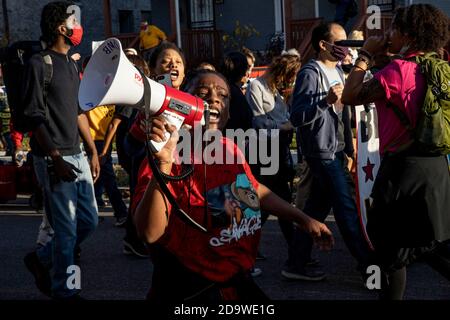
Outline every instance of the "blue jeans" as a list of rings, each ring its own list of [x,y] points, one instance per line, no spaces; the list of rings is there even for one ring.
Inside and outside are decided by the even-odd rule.
[[[51,187],[47,167],[47,162],[45,158],[36,156],[33,157],[35,171],[39,182],[44,191],[45,203],[45,211],[54,230],[54,238],[44,246],[37,250],[37,254],[42,264],[51,270],[52,295],[57,298],[69,297],[77,293],[77,289],[69,289],[66,284],[68,279],[67,268],[75,263],[73,255],[75,246],[81,244],[96,228],[98,221],[98,213],[94,193],[93,182],[89,165],[86,157],[82,153],[72,156],[63,156],[64,160],[76,166],[82,173],[78,173],[75,182],[56,182]]]
[[[106,154],[104,162],[101,163],[101,169],[99,178],[96,182],[94,186],[96,199],[101,199],[102,194],[104,189],[105,189],[112,206],[116,219],[120,218],[127,217],[128,210],[123,200],[122,195],[117,185],[116,178],[113,167],[111,153],[111,147]],[[102,152],[104,144],[104,141],[100,140],[95,140],[95,145],[98,153]]]
[[[344,166],[344,152],[338,152],[334,160],[326,160],[306,158],[311,171],[313,178],[310,195],[305,205],[304,212],[314,219],[323,222],[326,218],[332,209],[339,229],[344,241],[350,252],[356,259],[359,263],[361,269],[370,264],[372,258],[372,254],[368,244],[363,234],[352,190],[353,183],[351,179],[348,171]],[[312,238],[306,232],[298,232],[294,234],[294,243],[290,248],[295,251],[291,255],[295,260],[293,267],[302,269],[311,258],[312,245],[313,243]]]

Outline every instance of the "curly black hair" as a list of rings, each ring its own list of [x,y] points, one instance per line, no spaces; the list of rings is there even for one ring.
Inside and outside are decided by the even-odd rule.
[[[180,48],[178,48],[178,46],[171,42],[163,42],[162,44],[158,46],[152,54],[149,60],[149,66],[152,72],[153,72],[156,67],[156,66],[158,59],[162,53],[166,50],[171,49],[177,52],[180,56],[182,58],[183,64],[185,68],[187,67],[186,62],[186,60],[184,54]]]
[[[44,6],[41,16],[41,20],[40,24],[42,36],[41,35],[41,40],[45,42],[49,46],[53,45],[57,41],[58,35],[57,29],[60,25],[64,23],[67,18],[72,14],[67,11],[69,6],[73,5],[73,3],[65,1],[58,1],[54,2],[51,2]]]
[[[445,47],[449,40],[449,19],[446,14],[439,9],[429,4],[417,4],[409,6],[398,8],[395,13],[392,24],[394,28],[397,28],[402,34],[407,35],[414,41],[415,49],[426,52],[434,51],[438,51],[441,47]]]
[[[236,83],[240,81],[246,74],[249,67],[246,55],[243,53],[235,51],[236,52],[231,52],[226,55],[223,60],[220,69],[221,73],[227,78],[230,83]]]

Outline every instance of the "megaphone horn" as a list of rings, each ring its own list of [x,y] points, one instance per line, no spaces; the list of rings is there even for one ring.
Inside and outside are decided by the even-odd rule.
[[[122,50],[121,43],[117,38],[112,38],[107,40],[97,49],[87,65],[80,85],[79,96],[80,109],[87,111],[97,106],[114,104],[133,105],[137,104],[142,99],[144,91],[143,79],[139,72],[130,62]],[[152,96],[151,105],[162,105],[166,96],[166,90],[164,86],[154,81],[150,81]]]
[[[100,105],[127,105],[146,112],[149,116],[162,115],[166,120],[180,129],[181,125],[185,123],[193,127],[196,122],[202,122],[204,107],[203,100],[152,80],[141,74],[128,59],[122,49],[120,41],[115,38],[109,38],[94,53],[85,69],[79,91],[79,102],[81,110],[88,111]],[[151,95],[150,103],[146,106],[143,99],[145,87],[149,88]],[[159,143],[152,141],[153,152],[157,152],[164,146],[165,142]],[[149,84],[144,86],[144,80]]]

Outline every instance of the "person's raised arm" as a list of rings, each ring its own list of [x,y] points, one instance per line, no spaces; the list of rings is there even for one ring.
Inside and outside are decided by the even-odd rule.
[[[158,38],[161,40],[159,41],[163,41],[167,40],[167,36],[166,35],[162,30],[155,26],[155,27],[157,30]]]
[[[361,51],[363,54],[360,53],[361,58],[356,59],[355,65],[346,81],[341,101],[347,105],[361,105],[377,101],[386,98],[385,90],[377,79],[373,78],[371,80],[364,82],[364,78],[368,69],[369,69],[372,62],[372,57],[382,51],[386,46],[386,41],[384,37],[369,37],[366,41]]]
[[[144,194],[137,207],[134,216],[134,220],[138,235],[141,239],[148,243],[155,243],[164,233],[168,223],[170,206],[166,197],[159,187],[156,179],[152,178],[148,184]],[[167,140],[164,135],[166,131],[171,133],[170,139],[160,151],[154,155],[159,164],[159,168],[162,173],[169,175],[172,171],[173,159],[173,154],[175,150],[178,139],[178,132],[174,126],[169,126],[165,119],[159,118],[153,118],[151,126],[151,140],[158,142]]]

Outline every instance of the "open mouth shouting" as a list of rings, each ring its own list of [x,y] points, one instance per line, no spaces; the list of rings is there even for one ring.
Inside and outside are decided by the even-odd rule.
[[[179,71],[177,70],[171,70],[170,73],[170,78],[172,82],[176,82],[178,80],[179,76]]]
[[[210,112],[210,122],[213,122],[214,123],[219,121],[220,119],[220,111],[216,109],[210,109],[209,114]]]

